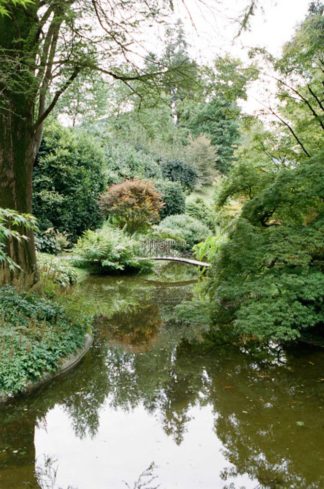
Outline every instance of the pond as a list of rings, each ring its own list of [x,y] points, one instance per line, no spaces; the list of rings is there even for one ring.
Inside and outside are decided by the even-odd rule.
[[[286,353],[279,361],[266,362],[228,347],[207,348],[197,342],[194,325],[183,324],[177,319],[175,306],[190,296],[195,278],[191,268],[176,266],[161,268],[159,276],[141,277],[91,277],[80,284],[78,292],[85,310],[90,307],[97,311],[95,345],[79,366],[67,375],[57,379],[28,398],[18,400],[0,410],[0,489],[126,489],[160,489],[324,488],[324,351],[308,347]]]

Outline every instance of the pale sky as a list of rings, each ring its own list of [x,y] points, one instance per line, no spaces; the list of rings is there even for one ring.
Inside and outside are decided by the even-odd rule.
[[[306,16],[311,0],[257,0],[260,6],[257,10],[256,15],[252,17],[249,30],[237,37],[240,26],[239,19],[250,0],[174,0],[175,10],[173,16],[174,24],[180,18],[183,23],[189,48],[190,55],[202,64],[211,63],[216,57],[227,53],[248,62],[248,49],[254,47],[264,47],[274,55],[279,55],[283,45],[290,40],[296,27]],[[142,64],[147,53],[152,51],[160,54],[164,46],[165,25],[156,23],[151,27],[143,25],[142,31],[137,33],[133,39],[135,42],[133,54],[135,63]],[[251,113],[259,112],[262,107],[269,105],[269,99],[274,100],[275,84],[269,77],[255,82],[248,91],[248,101],[241,104],[244,111]]]
[[[257,46],[265,47],[273,54],[278,55],[283,44],[290,39],[297,24],[304,20],[311,0],[259,0],[262,7],[252,19],[249,32],[244,32],[238,39],[234,39],[239,29],[237,20],[249,0],[206,0],[200,4],[199,0],[185,0],[185,3],[194,23],[194,27],[184,7],[175,12],[175,17],[182,17],[189,42],[191,46],[191,53],[197,58],[204,62],[212,60],[217,54],[221,54],[225,51],[245,57],[246,48]]]
[[[311,0],[259,0],[260,6],[251,20],[249,29],[237,37],[240,26],[238,21],[249,0],[178,0],[175,4],[174,21],[180,18],[183,23],[189,45],[189,54],[200,63],[212,63],[216,56],[228,53],[233,56],[241,58],[244,62],[248,62],[248,49],[254,47],[264,47],[275,56],[279,56],[283,45],[292,38],[295,28],[306,16]],[[273,102],[276,86],[274,81],[269,77],[255,82],[248,91],[248,102],[242,102],[243,111],[254,113]],[[152,30],[145,33],[143,45],[148,50],[159,52],[163,49],[163,42],[156,41],[158,32],[156,24]],[[165,35],[162,26],[160,33],[161,40]]]

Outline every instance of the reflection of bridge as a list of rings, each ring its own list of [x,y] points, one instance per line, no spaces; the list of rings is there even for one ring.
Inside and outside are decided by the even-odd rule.
[[[139,259],[147,259],[161,261],[168,261],[187,264],[189,265],[201,267],[210,267],[209,263],[193,259],[187,256],[180,256],[179,251],[175,249],[176,241],[171,239],[161,240],[153,239],[149,239],[141,242],[141,251],[142,257]]]

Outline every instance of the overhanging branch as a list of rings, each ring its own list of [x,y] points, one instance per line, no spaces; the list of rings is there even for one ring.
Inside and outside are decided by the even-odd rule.
[[[81,67],[76,67],[70,76],[65,82],[61,88],[55,92],[54,96],[51,102],[47,108],[40,115],[38,119],[35,123],[32,130],[36,131],[41,125],[47,117],[52,111],[56,105],[58,101],[61,96],[68,88],[73,82],[81,71]]]

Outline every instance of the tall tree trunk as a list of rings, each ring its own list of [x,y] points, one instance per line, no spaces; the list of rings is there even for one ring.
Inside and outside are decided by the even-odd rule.
[[[10,16],[0,16],[0,53],[2,58],[0,73],[0,137],[0,207],[13,209],[21,213],[32,213],[32,173],[37,147],[35,131],[33,127],[34,111],[37,89],[35,85],[34,69],[36,57],[35,40],[36,6],[26,9],[15,7]],[[28,233],[28,240],[12,241],[8,243],[8,252],[10,257],[21,267],[13,272],[3,265],[0,269],[0,284],[18,281],[25,286],[33,285],[37,279],[36,257],[33,233]]]
[[[7,113],[0,113],[0,207],[13,209],[21,213],[31,213],[32,209],[32,174],[35,155],[34,150],[34,143],[33,132],[28,123],[18,115],[8,111]],[[34,237],[32,233],[28,232],[28,240],[23,240],[19,241],[13,240],[8,244],[8,255],[20,266],[15,271],[11,271],[8,267],[3,266],[0,270],[0,284],[18,281],[23,285],[28,287],[34,284],[37,279],[36,256],[35,250]]]

